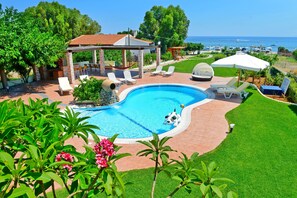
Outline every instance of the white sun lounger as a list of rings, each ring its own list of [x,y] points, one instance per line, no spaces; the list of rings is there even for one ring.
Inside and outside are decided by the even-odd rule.
[[[169,76],[173,74],[175,69],[175,66],[169,66],[168,71],[163,74],[163,76]]]
[[[58,79],[59,85],[59,89],[62,96],[63,94],[63,92],[67,91],[69,92],[73,90],[73,89],[70,85],[68,78],[69,77],[59,77]]]
[[[79,77],[82,82],[84,79],[89,80],[89,76],[87,75],[80,75]]]
[[[216,90],[220,88],[227,88],[234,87],[234,86],[236,83],[238,78],[236,77],[233,78],[225,84],[212,84],[211,83],[210,88]]]
[[[157,75],[162,73],[163,71],[162,70],[163,66],[157,66],[155,71],[151,72],[151,75]]]
[[[136,80],[132,78],[130,70],[126,70],[123,72],[125,80],[127,83],[135,84],[136,82]]]
[[[107,75],[109,79],[110,80],[116,84],[120,84],[126,80],[122,79],[118,80],[115,75],[114,73],[110,72],[111,73],[107,73]]]
[[[228,99],[230,99],[231,98],[233,94],[239,95],[241,97],[242,93],[250,84],[248,82],[244,82],[242,85],[237,88],[227,87],[229,88],[220,88],[217,90],[217,94],[218,93],[224,94],[224,97]]]

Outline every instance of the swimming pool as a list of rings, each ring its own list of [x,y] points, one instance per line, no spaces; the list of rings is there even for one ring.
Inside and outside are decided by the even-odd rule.
[[[160,134],[163,134],[167,132],[183,126],[189,124],[184,117],[188,117],[190,113],[185,114],[186,108],[191,107],[189,111],[199,103],[204,102],[208,99],[208,95],[203,91],[195,87],[177,84],[153,84],[127,89],[120,94],[121,102],[109,106],[80,109],[75,109],[75,111],[81,112],[81,116],[91,116],[87,121],[91,124],[99,126],[101,130],[96,130],[96,132],[99,136],[110,137],[118,133],[118,138],[123,139],[139,139],[151,137],[153,132]],[[182,121],[176,128],[172,125],[163,125],[164,117],[169,113],[174,111],[175,108],[177,113],[182,113]],[[184,104],[185,108],[183,110],[179,105]]]

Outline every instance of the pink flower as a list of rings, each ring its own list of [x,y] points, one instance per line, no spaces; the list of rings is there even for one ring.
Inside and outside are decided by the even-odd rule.
[[[72,155],[68,153],[64,152],[62,152],[56,156],[55,161],[58,162],[62,160],[68,161],[69,162],[73,162],[73,160],[74,160]],[[64,168],[68,170],[69,171],[73,170],[72,169],[72,165],[64,164],[63,167]]]
[[[98,157],[96,154],[96,164],[97,164],[99,168],[104,168],[108,167],[107,160],[99,155]]]
[[[106,155],[110,157],[111,156],[115,154],[114,146],[113,143],[106,139],[102,139],[101,141],[94,146],[94,151],[96,154],[101,153],[102,155]]]
[[[72,166],[67,164],[63,165],[63,168],[68,170],[70,172],[72,170]]]
[[[109,156],[111,156],[115,154],[114,147],[113,143],[106,139],[102,139],[100,143],[98,144],[103,148],[102,151],[103,153]]]
[[[114,145],[112,142],[106,139],[102,139],[100,142],[95,145],[93,149],[96,154],[95,160],[96,158],[96,164],[97,164],[99,168],[104,168],[108,167],[107,161],[108,163],[108,157],[110,157],[115,154]]]

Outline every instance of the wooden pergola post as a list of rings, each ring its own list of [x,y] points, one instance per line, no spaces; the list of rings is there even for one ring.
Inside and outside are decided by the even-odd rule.
[[[144,63],[143,58],[144,58],[143,54],[143,50],[139,50],[138,56],[138,60],[139,74],[139,78],[142,78],[143,76],[143,61]]]
[[[102,49],[99,50],[100,62],[99,60],[100,64],[100,75],[104,76],[105,75],[105,71],[104,56],[104,50]]]
[[[156,49],[156,66],[159,66],[161,61],[161,51],[159,45]]]
[[[97,64],[97,59],[96,50],[93,50],[92,58],[92,62],[95,64]]]
[[[68,77],[70,81],[71,84],[74,84],[75,82],[74,67],[73,62],[72,51],[67,51],[66,58],[67,56],[67,60],[68,72],[69,70],[68,75]]]

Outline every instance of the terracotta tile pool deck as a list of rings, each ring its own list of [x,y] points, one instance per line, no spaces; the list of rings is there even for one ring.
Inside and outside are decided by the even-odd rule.
[[[167,142],[173,149],[179,151],[170,153],[170,157],[176,159],[181,156],[181,152],[190,155],[194,152],[198,152],[200,155],[216,148],[226,137],[229,129],[228,124],[225,118],[225,114],[229,111],[237,107],[241,103],[241,99],[235,96],[230,99],[226,99],[221,95],[216,95],[214,100],[193,109],[191,115],[191,122],[188,128],[184,131],[176,135]],[[61,96],[58,91],[58,84],[55,80],[50,82],[40,82],[31,87],[27,87],[22,90],[31,90],[26,92],[17,89],[7,94],[0,96],[0,101],[7,99],[16,99],[20,98],[27,102],[29,97],[39,99],[48,97],[50,101],[61,101],[62,103],[59,107],[64,108],[74,100],[72,94]],[[156,83],[178,83],[191,85],[206,89],[209,88],[210,84],[222,84],[228,82],[230,78],[215,77],[210,81],[203,82],[193,81],[190,78],[190,74],[178,73],[175,72],[173,76],[168,77],[156,76],[151,76],[147,72],[142,79],[137,79],[136,87],[138,85]],[[118,169],[122,171],[143,168],[153,167],[153,162],[147,157],[139,157],[135,154],[146,147],[139,144],[119,144],[122,146],[121,153],[126,152],[131,153],[132,157],[127,157],[122,159],[117,162]],[[66,143],[75,145],[78,150],[83,151],[83,141],[77,138],[73,138]],[[135,85],[122,85],[119,90],[120,92],[129,87],[134,86]],[[92,141],[90,141],[89,146],[95,145]],[[104,77],[96,77],[100,79]]]

